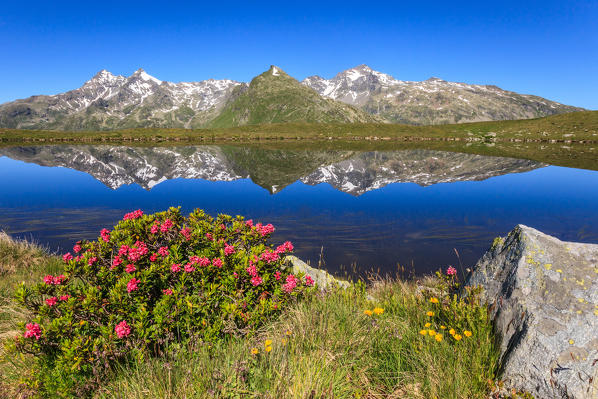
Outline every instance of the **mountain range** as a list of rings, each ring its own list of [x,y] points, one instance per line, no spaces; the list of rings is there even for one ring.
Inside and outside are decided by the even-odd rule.
[[[528,160],[419,149],[414,150],[361,152],[342,150],[337,151],[317,150],[287,150],[229,146],[145,147],[138,147],[77,145],[73,146],[0,147],[0,154],[10,158],[45,166],[62,166],[87,173],[111,188],[116,189],[124,185],[135,184],[149,190],[164,181],[177,178],[228,181],[248,178],[273,194],[298,180],[310,186],[326,182],[336,189],[355,196],[398,182],[410,182],[425,186],[447,182],[483,180],[494,176],[529,171],[546,165]]]
[[[230,127],[250,124],[296,122],[323,123],[400,123],[421,125],[532,118],[583,110],[539,97],[503,90],[495,86],[448,82],[434,77],[421,82],[398,80],[389,75],[375,71],[364,64],[342,72],[330,79],[311,76],[299,82],[274,65],[247,83],[230,80],[213,80],[173,83],[160,80],[139,69],[130,76],[117,76],[105,70],[99,72],[77,89],[54,95],[38,95],[0,105],[0,127],[9,128],[63,130],[103,130],[141,127],[190,128]]]

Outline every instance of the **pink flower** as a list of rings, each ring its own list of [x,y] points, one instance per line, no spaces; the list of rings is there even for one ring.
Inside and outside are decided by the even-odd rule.
[[[54,279],[52,275],[47,275],[43,278],[43,282],[48,285],[54,284],[53,283]]]
[[[305,284],[306,286],[310,286],[310,287],[314,285],[314,282],[312,278],[310,277],[312,276],[306,275],[305,278]]]
[[[245,226],[251,227],[249,228],[253,227],[253,221],[254,220],[251,219],[247,220],[245,224],[247,225]]]
[[[37,340],[39,340],[41,336],[41,329],[38,323],[28,323],[26,326],[26,330],[27,330],[24,334],[25,339],[26,338],[33,338],[33,337]]]
[[[127,287],[127,292],[129,292],[129,293],[136,290],[138,287],[139,280],[133,278],[128,282]]]
[[[63,261],[66,262],[67,262],[73,259],[73,257],[70,252],[63,255]]]
[[[105,229],[102,229],[100,233],[101,237],[104,242],[109,242],[110,240],[110,234],[109,230]]]
[[[54,306],[57,302],[58,301],[56,297],[52,297],[45,300],[46,304],[50,307]]]
[[[450,276],[455,275],[456,275],[457,271],[453,266],[449,266],[446,272],[446,274]]]
[[[270,224],[264,226],[260,223],[259,223],[255,225],[256,230],[260,233],[263,237],[275,231],[274,225]]]
[[[291,293],[294,289],[296,286],[298,282],[298,278],[291,274],[287,276],[286,283],[282,286],[283,290],[287,293]]]
[[[247,273],[251,276],[256,276],[257,274],[257,268],[251,261],[250,266],[251,267],[246,268]]]
[[[234,278],[238,278],[238,274],[236,272],[232,272],[234,273],[232,274]]]
[[[269,252],[271,251],[267,250],[265,252],[260,255],[260,260],[267,262],[269,264],[274,262],[278,260],[280,258],[279,257],[278,253],[274,252]]]
[[[195,267],[193,267],[191,263],[187,263],[184,267],[185,272],[189,272],[188,273],[195,271]]]
[[[126,272],[128,273],[132,273],[136,271],[136,267],[132,264],[127,264],[126,268],[125,269]]]
[[[97,260],[97,257],[92,257],[88,259],[88,265],[90,265],[90,266],[94,264]]]
[[[189,228],[185,228],[180,230],[180,234],[184,236],[187,241],[189,241],[191,238],[190,230]]]
[[[174,292],[170,289],[163,289],[162,291],[164,295],[172,295],[173,293]]]
[[[60,296],[60,300],[63,301],[68,301],[68,300],[70,297],[70,295],[62,295],[64,296]]]
[[[130,248],[126,245],[122,245],[119,249],[118,255],[121,256],[126,255],[128,253],[129,249]]]
[[[130,326],[128,325],[126,321],[122,321],[115,326],[115,334],[116,332],[118,338],[123,338],[128,336],[131,332]]]
[[[214,266],[220,268],[222,267],[223,263],[221,259],[220,258],[216,258],[212,260],[213,267]]]
[[[171,272],[175,273],[181,271],[181,267],[180,266],[182,265],[178,264],[173,264],[171,267]]]
[[[62,275],[61,275],[53,277],[52,285],[59,285],[64,281],[66,280],[66,276]]]
[[[257,275],[251,278],[251,283],[253,286],[257,286],[261,284],[263,281],[261,277]]]
[[[169,254],[168,247],[164,246],[165,247],[160,247],[158,251],[158,254],[164,257],[168,256]]]
[[[112,270],[116,268],[117,267],[122,264],[122,259],[117,254],[113,260],[112,264],[110,268]]]
[[[213,241],[213,237],[211,233],[206,233],[206,235],[205,235],[208,240]]]
[[[80,244],[76,244],[75,246],[74,244],[73,250],[75,253],[79,253],[82,249],[82,248]]]
[[[226,230],[226,226],[223,224],[221,224],[220,227],[221,230]]]
[[[160,227],[160,231],[165,233],[166,232],[173,226],[173,222],[169,219],[166,219],[162,224]]]
[[[124,215],[123,220],[127,220],[136,219],[142,216],[143,215],[143,211],[141,210],[138,210],[131,212]]]
[[[224,252],[226,256],[228,256],[234,253],[235,253],[235,249],[234,246],[233,246],[226,244],[225,243],[225,247]]]
[[[274,276],[276,280],[280,280],[281,278],[281,274],[278,270],[274,275]]]
[[[158,224],[153,224],[151,227],[150,232],[151,234],[155,234],[159,231],[160,225]]]
[[[280,254],[293,251],[294,248],[292,243],[290,241],[286,241],[286,242],[277,247],[275,251],[278,254]]]

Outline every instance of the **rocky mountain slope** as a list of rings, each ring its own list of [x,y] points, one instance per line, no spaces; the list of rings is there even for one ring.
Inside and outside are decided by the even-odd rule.
[[[140,69],[128,77],[116,76],[105,70],[100,71],[80,88],[60,94],[34,96],[0,105],[0,128],[67,130],[103,130],[142,127],[185,128],[228,127],[251,124],[285,122],[342,123],[382,123],[435,124],[477,121],[531,118],[581,110],[534,96],[505,91],[497,87],[448,82],[435,78],[420,82],[401,81],[363,65],[342,72],[328,80],[313,75],[300,83],[275,65],[248,83],[226,80],[213,80],[173,83],[159,80]]]
[[[45,166],[62,166],[88,173],[112,189],[116,189],[124,185],[133,184],[149,189],[166,180],[178,178],[226,181],[248,178],[274,194],[297,180],[309,185],[327,183],[339,190],[356,196],[397,182],[411,182],[424,186],[444,182],[481,180],[500,175],[529,171],[544,166],[544,164],[526,160],[427,150],[410,150],[379,152],[273,150],[253,148],[206,146],[171,147],[80,146],[0,147],[0,155]]]
[[[576,107],[568,106],[539,97],[507,91],[491,85],[474,85],[447,81],[437,78],[433,78],[420,82],[398,80],[389,75],[373,70],[366,65],[361,65],[342,72],[328,80],[318,76],[307,77],[302,83],[326,97],[356,106],[371,114],[379,116],[388,122],[422,125],[498,120],[525,119],[583,110]]]

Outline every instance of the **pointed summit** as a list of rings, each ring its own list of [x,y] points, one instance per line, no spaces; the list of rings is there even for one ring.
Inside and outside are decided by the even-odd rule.
[[[96,84],[106,85],[107,84],[112,84],[124,78],[123,77],[114,75],[106,69],[103,69],[98,72],[89,80],[85,82],[85,85]]]
[[[146,73],[144,69],[140,68],[134,72],[131,76],[131,78],[135,77],[141,79],[145,81],[150,81],[155,83],[159,85],[163,82],[162,81]]]

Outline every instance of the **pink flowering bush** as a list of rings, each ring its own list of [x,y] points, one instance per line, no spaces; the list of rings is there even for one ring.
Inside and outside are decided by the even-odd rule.
[[[288,303],[305,294],[313,285],[313,280],[307,276],[292,274],[283,257],[294,249],[290,241],[275,247],[268,242],[275,227],[225,215],[214,218],[198,209],[185,218],[176,207],[163,212],[146,216],[141,210],[129,213],[110,231],[103,228],[97,240],[80,242],[63,259],[66,264],[64,273],[57,276],[47,276],[34,287],[20,286],[16,299],[31,311],[33,319],[23,325],[22,333],[16,340],[15,350],[36,355],[38,381],[33,382],[49,393],[64,396],[89,393],[100,383],[102,377],[115,362],[126,362],[163,353],[167,348],[183,345],[193,340],[214,341],[229,335],[244,335],[250,333],[264,321],[280,312]]]

